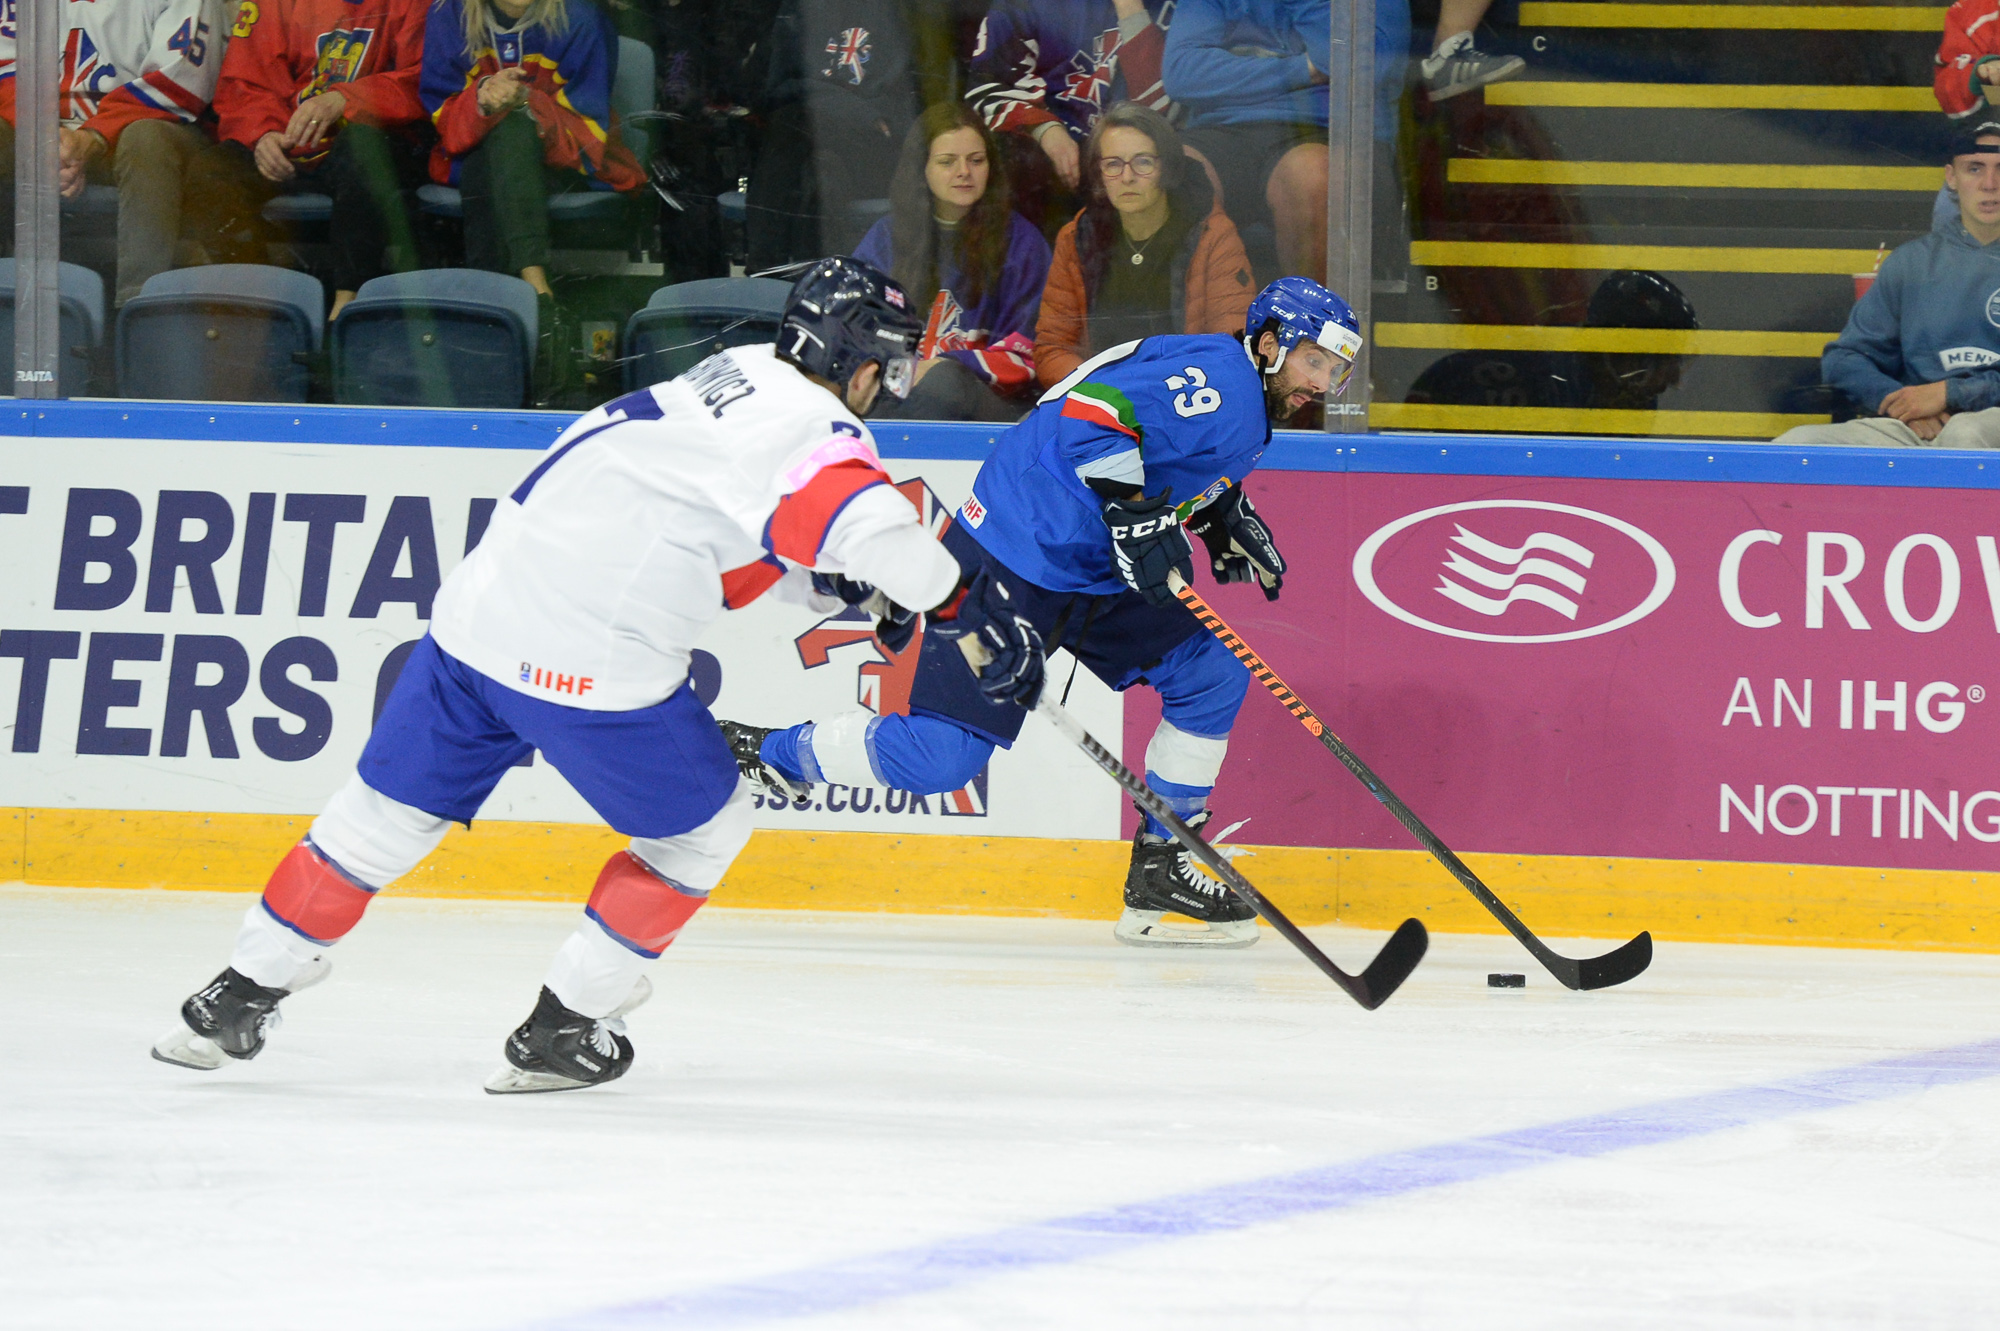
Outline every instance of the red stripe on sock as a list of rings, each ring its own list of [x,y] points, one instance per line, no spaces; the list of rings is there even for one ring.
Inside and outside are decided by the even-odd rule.
[[[271,875],[263,894],[264,905],[274,916],[307,937],[323,943],[332,943],[347,934],[360,919],[374,894],[356,885],[320,856],[304,841],[294,846]]]
[[[656,955],[669,945],[707,898],[684,893],[649,870],[628,851],[620,851],[605,863],[587,904],[601,924],[638,949]]]

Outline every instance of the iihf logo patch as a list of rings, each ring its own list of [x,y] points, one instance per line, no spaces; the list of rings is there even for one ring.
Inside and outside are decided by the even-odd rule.
[[[986,515],[986,510],[976,497],[969,497],[962,506],[960,512],[970,527],[977,529],[981,526]]]

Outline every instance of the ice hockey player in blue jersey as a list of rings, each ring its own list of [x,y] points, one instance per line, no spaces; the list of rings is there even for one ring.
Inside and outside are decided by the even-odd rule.
[[[1002,437],[942,540],[968,581],[983,572],[1005,586],[1051,652],[1060,645],[1116,691],[1143,683],[1160,693],[1164,716],[1146,751],[1147,781],[1192,827],[1201,828],[1249,676],[1241,663],[1195,620],[1169,589],[1170,573],[1193,580],[1193,534],[1202,538],[1218,582],[1257,582],[1268,599],[1278,599],[1287,564],[1242,487],[1280,425],[1314,401],[1343,391],[1363,340],[1348,303],[1310,280],[1290,276],[1265,287],[1250,307],[1244,335],[1159,336],[1110,348],[1044,394],[1035,411]],[[907,715],[875,716],[859,711],[775,731],[722,722],[747,776],[792,799],[814,782],[880,785],[927,794],[959,789],[1020,732],[1024,708],[996,705],[928,624]],[[1201,871],[1150,817],[1134,837],[1118,939],[1139,946],[1241,947],[1256,941],[1252,910]]]

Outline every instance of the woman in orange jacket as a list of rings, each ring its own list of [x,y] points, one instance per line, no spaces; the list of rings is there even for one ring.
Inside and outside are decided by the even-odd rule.
[[[1101,116],[1086,146],[1082,176],[1089,192],[1085,208],[1059,233],[1037,325],[1034,351],[1037,380],[1045,388],[1056,384],[1096,351],[1130,340],[1161,334],[1240,333],[1256,288],[1238,233],[1222,209],[1202,165],[1184,155],[1178,134],[1159,113],[1128,101]]]

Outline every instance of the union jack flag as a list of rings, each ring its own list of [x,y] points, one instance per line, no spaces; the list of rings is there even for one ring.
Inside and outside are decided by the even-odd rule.
[[[862,83],[864,75],[863,67],[868,60],[870,52],[869,31],[862,27],[852,27],[844,30],[824,47],[826,52],[835,57],[833,67],[821,72],[831,78],[835,68],[849,70],[851,83],[857,86]]]
[[[1116,53],[1119,42],[1119,33],[1113,29],[1096,36],[1088,56],[1080,50],[1073,56],[1070,69],[1063,75],[1063,88],[1059,96],[1098,109],[1102,108],[1105,96],[1117,72]]]

